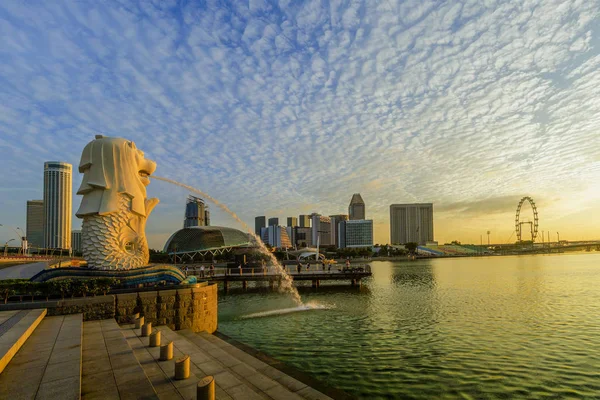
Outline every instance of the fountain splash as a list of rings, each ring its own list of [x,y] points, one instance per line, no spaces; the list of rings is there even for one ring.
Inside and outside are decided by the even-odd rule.
[[[304,306],[298,291],[293,285],[293,280],[276,258],[267,248],[260,238],[256,235],[250,227],[244,222],[231,210],[224,204],[202,191],[190,186],[168,178],[151,175],[151,178],[173,184],[194,192],[207,199],[226,212],[242,225],[247,232],[254,237],[261,251],[269,257],[271,262],[275,267],[282,279],[279,289],[280,292],[288,292],[299,307],[293,309],[300,309],[304,308],[309,309]]]
[[[323,310],[332,308],[324,305],[321,305],[314,302],[310,302],[310,303],[296,307],[266,311],[254,313],[242,316],[241,319],[248,319],[265,317],[292,313],[305,311],[316,310]]]

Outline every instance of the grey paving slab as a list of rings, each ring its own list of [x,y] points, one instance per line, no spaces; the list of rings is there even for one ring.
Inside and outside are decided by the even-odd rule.
[[[42,384],[56,380],[59,380],[67,378],[80,377],[81,373],[81,362],[65,361],[60,363],[52,364],[47,366],[42,380]]]
[[[10,318],[20,310],[10,310],[8,311],[0,311],[0,325]]]
[[[192,356],[192,361],[204,375],[213,375],[218,386],[232,398],[266,398],[270,399],[277,398],[303,398],[297,392],[309,386],[291,377],[279,370],[255,358],[221,339],[205,333],[196,334],[188,330],[174,332],[166,327],[158,327],[166,338],[173,338],[177,335],[184,337],[189,342],[200,349],[196,361]],[[313,389],[310,391],[304,391],[312,396],[320,395],[319,399],[328,399],[328,397]],[[180,339],[174,341],[175,346],[181,343]],[[212,360],[206,361],[207,357]]]
[[[263,391],[265,391],[279,385],[279,383],[271,378],[261,374],[255,374],[253,375],[245,376],[245,379],[249,382],[254,386]]]
[[[265,391],[268,396],[274,400],[304,400],[299,394],[293,393],[288,390],[284,387],[279,385],[271,388]]]
[[[226,389],[225,388],[226,393],[234,400],[261,400],[265,399],[265,396],[261,396],[260,394],[253,391],[248,390],[247,386],[242,384],[243,385],[239,385]]]
[[[86,400],[99,398],[103,398],[102,391],[106,391],[106,397],[117,399],[158,399],[155,389],[139,362],[117,323],[113,320],[104,320],[89,325],[89,330],[87,322],[84,326],[83,366],[82,391],[82,398]],[[102,372],[96,367],[102,363],[105,363]],[[85,345],[88,339],[93,340],[94,344]],[[101,390],[95,390],[99,385],[105,385]]]
[[[27,340],[15,355],[6,368],[0,375],[0,399],[34,399],[36,395],[52,353],[52,348],[62,325],[64,317],[45,317]],[[27,382],[26,386],[23,382]]]
[[[0,326],[0,373],[4,370],[11,360],[40,324],[46,314],[46,309],[21,310],[14,314]]]
[[[298,391],[297,394],[304,398],[308,400],[331,400],[331,398],[320,392],[312,388],[313,387],[306,387]]]
[[[64,317],[45,371],[35,399],[47,399],[56,398],[65,399],[79,399],[81,391],[82,355],[83,319],[82,314],[69,315]]]
[[[74,376],[76,377],[71,377],[40,384],[35,400],[53,400],[57,399],[66,400],[79,400],[81,392],[80,383],[80,376]]]

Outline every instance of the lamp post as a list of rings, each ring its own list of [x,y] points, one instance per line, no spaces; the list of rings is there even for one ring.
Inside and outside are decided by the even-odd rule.
[[[16,239],[11,239],[6,242],[5,243],[4,253],[4,257],[8,257],[7,256],[8,243]]]
[[[25,236],[26,235],[22,235],[16,230],[21,228],[17,227],[17,229],[16,229],[11,226],[7,226],[10,228],[14,231],[17,237],[18,238],[22,241]],[[2,224],[0,224],[0,226],[5,226]],[[21,248],[23,247],[21,243]],[[19,255],[19,252],[18,253]]]

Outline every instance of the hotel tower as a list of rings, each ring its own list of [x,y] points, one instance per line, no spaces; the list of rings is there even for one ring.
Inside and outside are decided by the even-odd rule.
[[[49,248],[54,248],[69,249],[71,245],[72,193],[72,167],[69,163],[54,161],[49,161],[44,163],[44,194],[43,198],[44,210],[44,247]]]

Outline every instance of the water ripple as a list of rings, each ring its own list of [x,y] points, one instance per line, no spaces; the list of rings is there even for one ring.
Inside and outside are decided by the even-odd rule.
[[[221,297],[219,305],[219,329],[237,339],[270,354],[360,398],[379,399],[409,398],[414,399],[445,398],[481,399],[546,398],[595,398],[600,392],[600,293],[597,289],[600,271],[596,266],[600,256],[589,254],[553,256],[489,258],[482,264],[482,259],[436,260],[414,263],[372,263],[373,277],[358,291],[320,290],[303,293],[303,300],[330,305],[330,309],[264,318],[241,320],[242,315],[292,306],[285,298],[277,294],[251,293]]]

